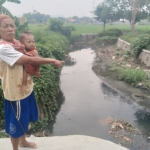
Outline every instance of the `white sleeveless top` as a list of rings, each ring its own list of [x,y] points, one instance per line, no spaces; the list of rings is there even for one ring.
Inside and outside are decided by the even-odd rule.
[[[33,90],[33,81],[31,76],[29,74],[27,80],[28,85],[27,88],[23,94],[19,92],[22,85],[23,79],[23,66],[21,65],[15,64],[16,61],[23,56],[23,54],[17,51],[11,46],[7,44],[0,44],[0,78],[2,82],[2,87],[5,99],[12,101],[15,101],[23,99],[30,95]]]

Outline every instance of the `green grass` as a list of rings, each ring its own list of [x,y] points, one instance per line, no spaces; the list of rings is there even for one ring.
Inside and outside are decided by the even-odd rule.
[[[99,25],[87,24],[69,24],[67,25],[71,25],[75,27],[76,29],[76,31],[75,32],[79,34],[95,33],[98,33],[102,31],[103,29],[103,25]],[[131,32],[130,25],[122,24],[118,25],[114,24],[116,25],[106,25],[106,30],[112,29],[116,28],[122,30],[124,32]],[[148,25],[138,25],[134,27],[137,29],[135,30],[139,33],[141,33],[145,32],[150,31],[150,26]]]
[[[131,43],[135,41],[138,37],[138,36],[142,36],[142,35],[150,33],[150,25],[136,25],[135,28],[136,31],[134,35],[131,32],[130,25],[123,24],[117,25],[116,24],[112,25],[107,24],[106,26],[106,30],[107,30],[115,28],[122,30],[124,34],[120,37],[124,40]],[[103,25],[86,24],[73,24],[67,23],[69,24],[64,24],[67,25],[72,26],[76,28],[76,29],[77,30],[72,33],[81,34],[98,33],[100,33],[103,29]],[[29,24],[29,29],[31,32],[35,32],[40,30],[41,31],[46,29],[47,27],[48,29],[48,25],[44,24],[43,25],[33,24]]]
[[[28,27],[29,27],[29,31],[33,33],[37,31],[44,31],[47,27],[48,29],[48,25],[42,24],[41,25],[37,24],[29,24]]]

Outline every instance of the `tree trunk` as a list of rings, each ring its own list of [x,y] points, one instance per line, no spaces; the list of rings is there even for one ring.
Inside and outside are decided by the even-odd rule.
[[[137,6],[138,8],[137,0],[132,0],[132,15],[131,28],[133,35],[135,32],[135,27],[136,17],[138,9]]]
[[[106,21],[104,21],[103,24],[103,29],[105,32]]]

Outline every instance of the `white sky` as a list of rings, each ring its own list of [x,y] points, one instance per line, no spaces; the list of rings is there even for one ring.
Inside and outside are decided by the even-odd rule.
[[[19,17],[23,15],[23,13],[33,12],[33,10],[35,10],[41,13],[51,15],[49,16],[56,17],[60,16],[63,17],[68,17],[75,16],[75,15],[79,17],[87,16],[92,17],[92,15],[89,11],[93,11],[93,6],[96,7],[102,0],[21,0],[21,4],[17,4],[8,2],[7,1],[4,5],[12,14]]]

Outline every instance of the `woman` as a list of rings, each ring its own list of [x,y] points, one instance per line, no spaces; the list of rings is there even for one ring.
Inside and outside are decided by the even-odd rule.
[[[35,65],[49,64],[53,64],[57,67],[61,67],[62,66],[62,62],[61,61],[49,58],[34,57],[30,57],[21,53],[20,52],[15,50],[11,45],[14,44],[15,40],[14,41],[15,33],[16,29],[13,20],[9,16],[2,14],[0,16],[0,34],[2,41],[4,41],[8,43],[8,44],[4,43],[0,43],[0,76],[2,83],[2,87],[4,95],[5,101],[5,123],[6,131],[10,136],[13,148],[13,150],[18,150],[19,145],[20,146],[33,148],[37,148],[36,144],[31,142],[26,141],[25,136],[26,138],[26,133],[28,129],[29,122],[38,120],[38,116],[37,107],[33,91],[33,83],[32,79],[30,75],[28,75],[28,87],[24,93],[23,94],[20,92],[20,88],[22,84],[23,74],[23,65],[27,63]],[[20,45],[16,45],[16,49],[20,49],[19,48]]]

